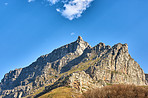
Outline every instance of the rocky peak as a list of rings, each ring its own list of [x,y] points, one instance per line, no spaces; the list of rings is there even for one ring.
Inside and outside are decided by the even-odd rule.
[[[83,41],[82,37],[80,36],[78,36],[77,41],[79,42]]]
[[[99,51],[105,49],[105,44],[101,42],[94,47],[93,48],[94,50]]]
[[[125,42],[125,44],[117,43],[119,44],[115,44],[112,48],[116,50],[118,50],[122,48],[123,48],[128,51],[128,46]]]
[[[91,47],[88,43],[83,40],[81,36],[78,36],[78,38],[74,43],[76,47],[75,48],[75,54],[81,55],[87,47]]]
[[[127,84],[144,85],[147,83],[148,79],[148,75],[143,72],[138,63],[133,60],[128,52],[128,45],[119,43],[111,47],[112,46],[107,46],[103,43],[100,43],[92,48],[88,43],[83,40],[81,36],[78,36],[77,40],[69,44],[63,46],[54,50],[50,53],[42,56],[37,59],[37,61],[36,61],[27,67],[11,71],[7,74],[4,77],[0,84],[0,98],[4,95],[4,98],[15,98],[24,97],[34,92],[33,90],[37,89],[44,86],[49,85],[49,87],[48,91],[67,84],[73,88],[79,89],[77,90],[79,91],[84,91],[90,88],[97,87],[101,87],[107,84],[122,83]],[[66,81],[67,79],[67,83],[65,83]]]
[[[70,54],[75,55],[81,55],[87,47],[91,47],[88,43],[83,40],[81,36],[78,36],[77,40],[69,44],[67,44],[58,48],[54,50],[50,53],[42,56],[37,60],[40,61],[44,59],[46,59],[46,61],[52,62],[62,58],[63,57]]]

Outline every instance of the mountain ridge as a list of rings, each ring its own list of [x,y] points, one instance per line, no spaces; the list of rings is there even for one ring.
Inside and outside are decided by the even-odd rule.
[[[113,47],[107,45],[106,47],[104,43],[100,43],[93,47],[91,47],[88,43],[83,40],[81,36],[80,37],[79,35],[77,40],[69,44],[67,44],[58,48],[54,50],[50,53],[45,55],[40,56],[37,60],[28,66],[24,68],[17,69],[6,74],[5,75],[0,84],[0,95],[4,97],[16,97],[14,98],[23,97],[29,95],[35,92],[35,90],[47,85],[46,90],[43,91],[45,92],[49,91],[56,87],[65,86],[69,85],[70,87],[74,88],[79,92],[85,91],[90,88],[89,87],[91,84],[92,88],[97,87],[101,87],[111,83],[122,83],[129,84],[142,85],[146,85],[146,77],[142,69],[141,69],[139,64],[133,60],[128,52],[128,45],[119,43],[114,45]],[[73,85],[76,83],[78,85]],[[82,89],[85,87],[87,89]],[[89,83],[89,85],[86,84]],[[80,78],[75,78],[78,77]]]

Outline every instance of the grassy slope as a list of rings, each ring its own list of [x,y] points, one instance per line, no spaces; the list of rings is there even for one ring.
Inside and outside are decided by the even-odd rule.
[[[58,88],[57,88],[39,97],[40,98],[69,98],[76,97],[76,98],[80,95],[74,91],[74,89],[66,87],[60,87]]]
[[[108,98],[108,97],[112,98],[116,98],[117,95],[118,97],[119,98],[148,98],[148,86],[139,86],[129,85],[119,84],[115,84],[117,85],[112,85],[101,88],[89,90],[90,91],[85,92],[81,95],[80,93],[76,93],[74,89],[66,87],[60,87],[53,90],[39,97],[40,98]]]

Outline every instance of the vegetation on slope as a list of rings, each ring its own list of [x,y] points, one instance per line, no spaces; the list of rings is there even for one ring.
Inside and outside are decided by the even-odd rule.
[[[148,98],[148,86],[140,86],[130,85],[118,84],[114,84],[116,85],[111,85],[100,88],[92,89],[88,91],[83,93],[83,94],[78,93],[78,92],[76,93],[74,89],[67,87],[61,87],[54,89],[51,91],[39,97],[40,98]]]
[[[82,98],[148,98],[148,86],[143,86],[127,85],[121,84],[117,84],[115,85],[108,86],[101,88],[95,89],[87,91],[88,92],[83,93]]]
[[[72,97],[76,98],[81,94],[76,93],[74,90],[74,89],[66,87],[61,87],[57,88],[39,97],[40,98],[72,98]]]
[[[64,73],[59,74],[57,78],[55,79],[57,80],[63,76],[66,75],[67,76],[75,72],[82,71],[84,70],[84,72],[87,68],[88,70],[88,67],[94,64],[98,59],[96,60],[89,60],[86,62],[82,62],[79,64],[73,67],[68,71]],[[46,90],[45,91],[45,87],[54,85],[55,87],[56,85],[53,84],[55,83],[58,84],[58,83],[62,83],[62,81],[65,81],[63,79],[59,81],[57,81],[51,84],[47,85],[46,85],[43,87],[41,87],[32,94],[25,97],[25,98],[37,96],[35,95],[42,95],[43,92],[50,92]],[[53,77],[48,77],[51,78],[55,78]]]

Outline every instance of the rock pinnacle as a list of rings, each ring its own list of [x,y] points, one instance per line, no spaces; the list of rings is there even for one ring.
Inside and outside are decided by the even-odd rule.
[[[79,42],[84,40],[82,38],[81,36],[78,36],[77,42],[78,40]]]

